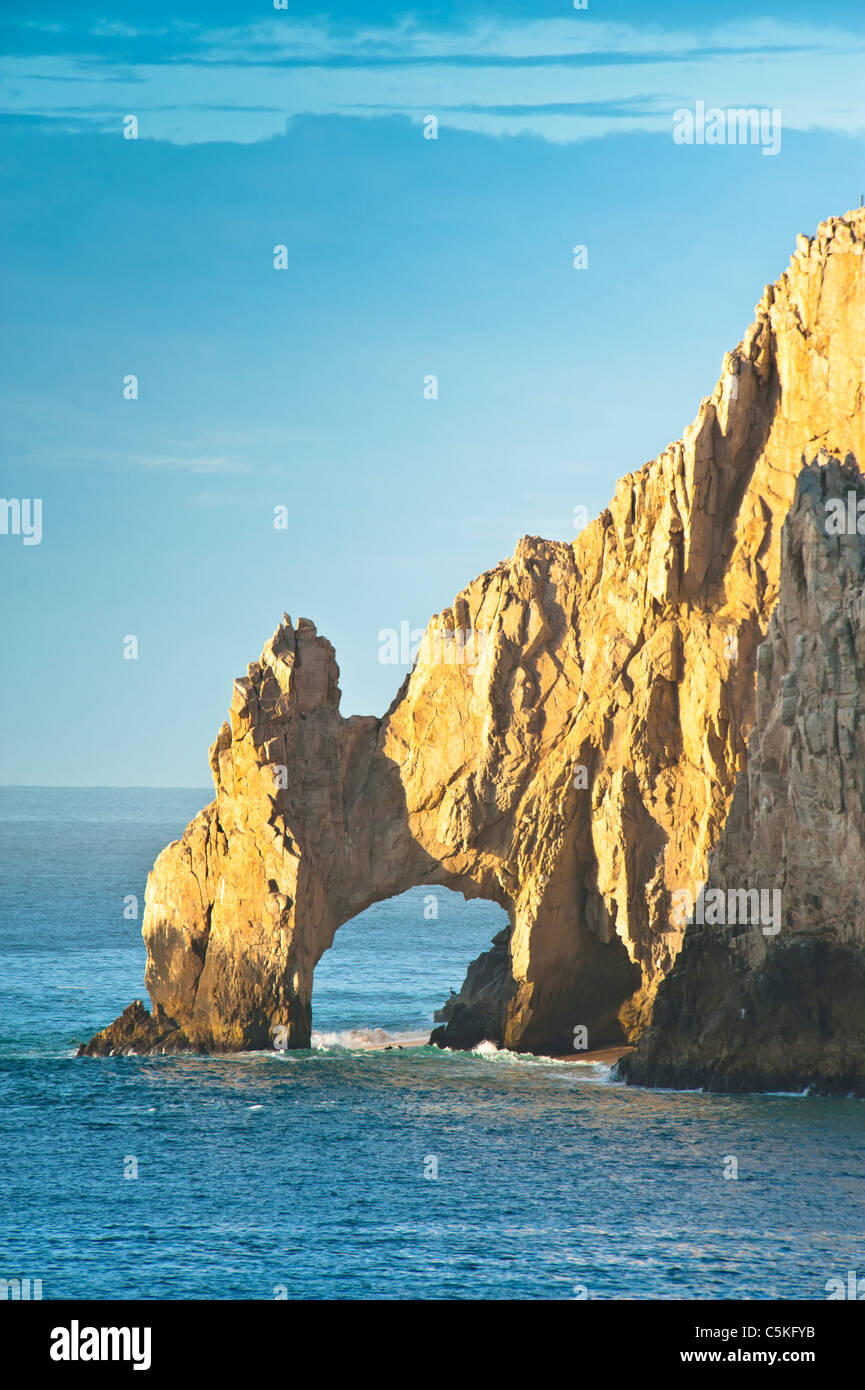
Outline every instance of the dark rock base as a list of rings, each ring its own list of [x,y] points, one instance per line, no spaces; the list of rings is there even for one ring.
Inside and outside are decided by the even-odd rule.
[[[783,1092],[865,1097],[865,951],[820,939],[801,937],[775,946],[759,970],[750,972],[737,966],[720,941],[709,937],[691,933],[680,960],[659,991],[653,1023],[634,1053],[621,1059],[616,1074],[630,1084],[675,1089],[703,1089],[714,1093]]]

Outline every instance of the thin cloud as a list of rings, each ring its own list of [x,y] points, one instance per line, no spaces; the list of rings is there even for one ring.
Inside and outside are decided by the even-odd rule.
[[[131,458],[131,462],[144,469],[172,469],[202,475],[235,475],[248,473],[247,464],[228,458],[219,456],[143,455]]]
[[[279,17],[247,27],[209,30],[187,26],[129,33],[127,24],[70,34],[66,53],[17,54],[3,64],[8,86],[0,108],[8,117],[54,119],[60,127],[90,121],[94,130],[116,130],[124,114],[137,114],[142,137],[182,144],[217,141],[256,142],[281,134],[296,116],[340,116],[368,120],[399,115],[416,122],[433,112],[443,127],[495,137],[524,134],[555,142],[581,141],[610,135],[670,131],[673,110],[700,100],[723,106],[780,107],[785,130],[826,129],[850,135],[865,130],[865,85],[861,80],[865,36],[836,28],[763,19],[718,26],[707,32],[592,21],[576,11],[573,18],[434,29],[413,18],[361,30]],[[75,105],[69,103],[69,82],[77,83]]]
[[[248,462],[228,456],[187,453],[126,453],[83,446],[73,450],[60,448],[56,450],[46,449],[11,452],[5,462],[10,467],[16,464],[33,463],[52,465],[99,466],[126,471],[135,468],[146,470],[168,470],[199,475],[224,476],[240,476],[250,472]]]

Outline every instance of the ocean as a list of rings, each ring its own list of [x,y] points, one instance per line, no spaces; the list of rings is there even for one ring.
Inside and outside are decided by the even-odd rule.
[[[605,1065],[518,1056],[483,1045],[470,1055],[441,1052],[422,1043],[437,1008],[505,920],[498,906],[422,888],[373,907],[340,930],[317,970],[313,1001],[314,1046],[308,1051],[219,1057],[75,1058],[76,1045],[145,991],[140,919],[147,873],[156,855],[211,797],[199,790],[1,789],[0,794],[0,1278],[41,1280],[43,1299],[504,1298],[539,1299],[824,1299],[827,1279],[865,1269],[865,1101],[781,1095],[727,1096],[640,1090],[617,1083]]]

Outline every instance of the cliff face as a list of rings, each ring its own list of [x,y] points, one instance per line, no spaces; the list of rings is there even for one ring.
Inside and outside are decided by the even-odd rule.
[[[729,816],[714,853],[704,893],[675,966],[659,989],[652,1026],[621,1068],[628,1080],[651,1084],[730,1090],[817,1090],[865,1095],[865,907],[861,884],[865,850],[865,537],[856,531],[856,503],[865,514],[865,485],[852,459],[842,466],[835,459],[802,472],[783,536],[780,598],[758,655],[757,722],[750,740],[747,771],[738,780]]]
[[[725,818],[753,720],[755,655],[778,595],[781,528],[803,460],[821,447],[865,457],[861,369],[865,356],[864,212],[824,223],[813,240],[801,237],[788,271],[764,293],[751,326],[682,439],[618,486],[611,506],[570,545],[525,537],[512,558],[473,582],[429,626],[417,663],[384,718],[341,718],[334,651],[309,622],[284,623],[235,689],[230,718],[210,752],[217,797],[160,856],[149,879],[143,930],[148,950],[147,987],[162,1016],[132,1028],[136,1046],[255,1047],[308,1045],[313,967],[340,925],[370,904],[417,884],[441,884],[503,904],[512,926],[470,970],[462,991],[444,1007],[435,1040],[464,1047],[487,1037],[518,1050],[570,1051],[576,1027],[586,1027],[590,1048],[638,1035],[682,941],[670,895],[702,879]],[[87,1046],[101,1052],[118,1044],[110,1028]]]

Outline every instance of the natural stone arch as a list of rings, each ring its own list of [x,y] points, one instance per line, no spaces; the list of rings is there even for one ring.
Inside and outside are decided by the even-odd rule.
[[[477,665],[430,661],[423,652],[385,719],[340,716],[334,649],[303,619],[295,630],[287,617],[245,679],[236,681],[231,713],[211,751],[217,798],[159,858],[149,882],[143,930],[148,948],[147,985],[153,999],[196,1048],[269,1047],[276,1028],[289,1047],[309,1046],[313,969],[340,926],[373,904],[414,886],[437,885],[497,902],[507,911],[512,928],[474,972],[450,1011],[449,1030],[458,1046],[487,1035],[506,1045],[562,1051],[578,1023],[587,1027],[593,1045],[622,1038],[617,1009],[639,986],[642,976],[613,932],[604,937],[586,926],[588,892],[574,846],[584,813],[573,785],[569,739],[564,735],[543,758],[536,694],[561,663],[548,648],[567,644],[567,617],[557,595],[562,587],[574,598],[576,572],[570,547],[527,541],[481,594],[479,612],[461,615],[477,625],[517,589],[518,626],[536,634],[530,658],[500,621]],[[451,610],[437,623],[452,632],[456,614]],[[515,956],[523,978],[514,979]]]
[[[801,238],[789,269],[761,298],[754,321],[682,439],[619,484],[611,504],[571,545],[524,537],[510,559],[477,578],[429,626],[419,659],[384,717],[341,717],[334,650],[308,621],[285,622],[236,688],[230,716],[211,751],[217,798],[160,857],[149,880],[143,929],[148,948],[147,985],[160,1016],[151,1021],[141,1012],[94,1039],[91,1049],[160,1044],[218,1049],[268,1045],[274,1026],[284,1026],[293,1047],[308,1043],[312,969],[339,925],[373,902],[418,884],[437,883],[499,902],[510,913],[511,933],[493,961],[495,1040],[514,1048],[551,1052],[566,1048],[574,1025],[586,1026],[591,1047],[640,1034],[658,986],[677,956],[685,924],[671,914],[671,893],[704,882],[753,726],[756,653],[778,595],[781,529],[804,458],[818,441],[837,454],[865,457],[860,365],[865,359],[865,210],[822,224],[815,239]],[[447,1031],[454,1043],[471,1032],[477,993],[470,977]],[[483,633],[469,649],[456,634]]]

